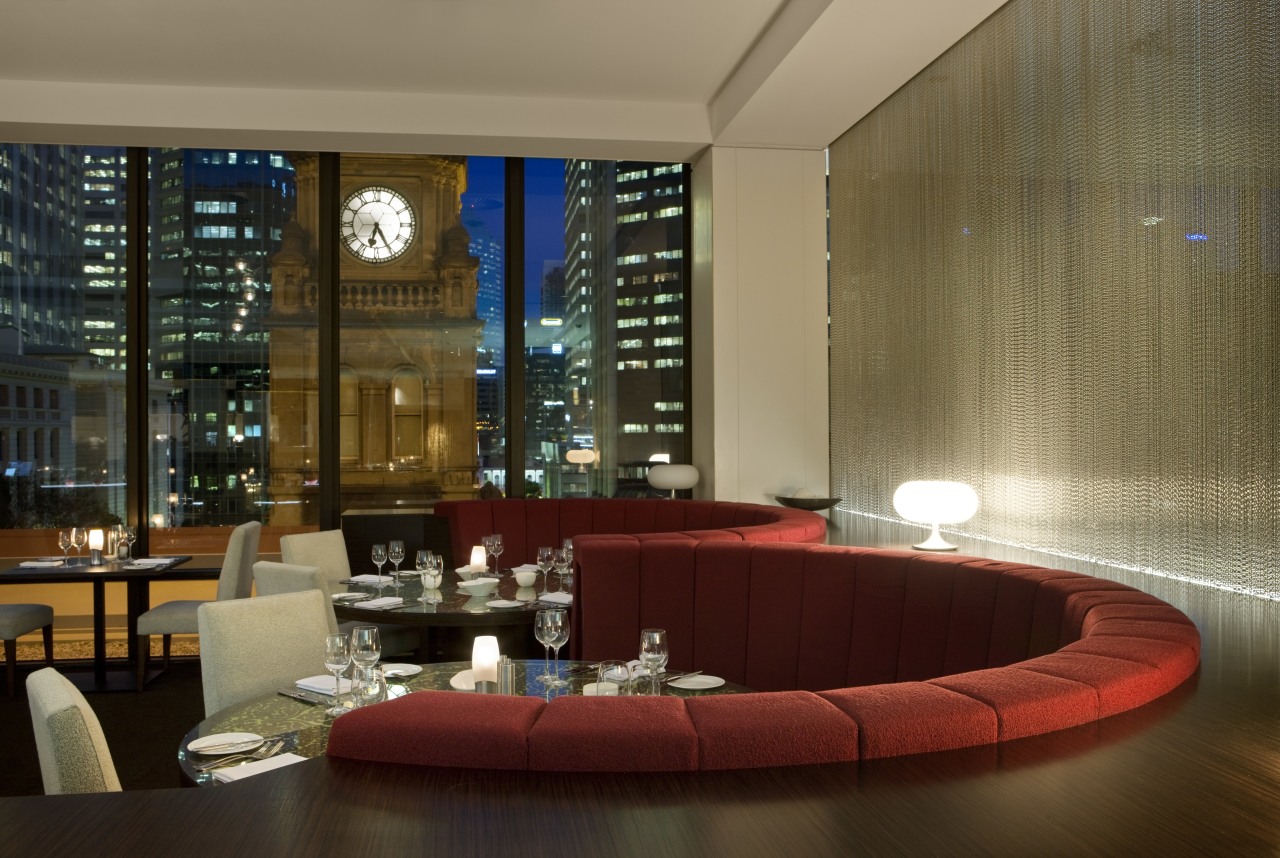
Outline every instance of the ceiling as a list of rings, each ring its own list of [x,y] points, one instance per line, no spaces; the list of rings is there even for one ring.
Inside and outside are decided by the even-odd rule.
[[[0,58],[0,140],[155,145],[263,145],[358,151],[425,151],[488,154],[690,159],[708,145],[821,149],[999,6],[1000,0],[572,0],[387,0],[367,5],[320,0],[227,0],[211,5],[155,0],[34,0],[5,9],[7,41]]]

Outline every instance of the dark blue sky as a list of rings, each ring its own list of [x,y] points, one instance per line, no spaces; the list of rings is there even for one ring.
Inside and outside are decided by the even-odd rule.
[[[540,290],[546,260],[562,266],[564,258],[564,161],[557,159],[525,159],[525,243],[526,317],[536,318],[540,311]],[[504,233],[505,158],[473,157],[468,158],[468,191],[463,197],[464,217],[482,220],[492,236],[501,241]]]

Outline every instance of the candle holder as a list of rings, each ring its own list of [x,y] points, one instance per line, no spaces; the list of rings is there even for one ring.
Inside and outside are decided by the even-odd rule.
[[[105,539],[104,530],[96,528],[89,531],[88,542],[88,546],[90,550],[90,565],[95,566],[103,565],[103,551]]]
[[[498,690],[498,676],[499,648],[496,636],[476,636],[473,645],[473,675],[475,692],[482,694],[496,694]]]

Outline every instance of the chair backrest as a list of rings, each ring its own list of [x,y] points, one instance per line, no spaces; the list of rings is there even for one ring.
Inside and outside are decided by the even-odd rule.
[[[273,691],[298,679],[325,673],[324,658],[324,639],[329,634],[331,606],[327,597],[318,590],[311,590],[247,599],[205,602],[197,610],[202,677],[206,717],[229,706]]]
[[[286,535],[281,537],[280,542],[282,561],[290,565],[319,567],[331,584],[351,577],[351,570],[345,540],[341,530],[330,530]]]
[[[259,561],[253,565],[255,588],[258,596],[269,596],[315,589],[321,591],[328,601],[328,614],[330,618],[330,633],[338,633],[338,626],[331,599],[332,589],[328,580],[319,568],[314,566],[300,566],[269,561]]]
[[[85,698],[73,684],[52,668],[44,668],[29,675],[26,682],[36,743],[45,792],[49,795],[59,794],[121,791],[121,787],[106,740],[98,720]]]
[[[219,579],[216,596],[218,600],[249,598],[252,590],[253,578],[252,566],[257,559],[261,530],[261,523],[252,521],[237,526],[231,533]]]

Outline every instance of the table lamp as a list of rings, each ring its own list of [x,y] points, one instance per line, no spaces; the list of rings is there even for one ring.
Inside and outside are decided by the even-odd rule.
[[[496,693],[497,688],[499,653],[499,646],[496,636],[478,636],[474,639],[473,648],[472,669],[475,691],[479,693]]]
[[[699,481],[699,474],[695,466],[687,464],[674,464],[665,463],[652,465],[648,470],[647,479],[652,487],[661,491],[670,491],[670,496],[674,499],[676,491],[690,489],[694,487]]]
[[[931,533],[926,540],[913,546],[917,549],[938,551],[955,550],[957,546],[946,542],[939,534],[939,524],[957,524],[968,520],[976,513],[979,504],[977,495],[970,485],[961,482],[924,480],[904,482],[894,493],[893,504],[896,511],[904,520],[933,526]]]

